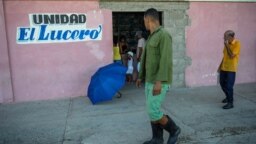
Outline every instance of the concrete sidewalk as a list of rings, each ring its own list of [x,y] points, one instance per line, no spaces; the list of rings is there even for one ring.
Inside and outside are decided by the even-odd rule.
[[[0,144],[141,144],[146,140],[150,139],[151,135],[151,130],[148,117],[145,110],[144,88],[137,89],[134,85],[130,85],[122,89],[123,98],[118,99],[114,97],[114,100],[96,105],[92,105],[87,97],[81,97],[61,100],[32,102],[13,104],[0,104]],[[182,132],[178,144],[236,144],[256,144],[256,83],[253,84],[244,84],[235,86],[235,96],[234,109],[227,110],[223,110],[221,101],[224,97],[220,87],[214,86],[208,87],[176,89],[170,90],[163,107],[165,112],[171,116],[181,128]],[[168,136],[165,131],[165,140]]]

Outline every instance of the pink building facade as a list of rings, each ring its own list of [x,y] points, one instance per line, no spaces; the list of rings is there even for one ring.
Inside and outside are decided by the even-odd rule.
[[[99,9],[98,1],[15,1],[1,1],[1,30],[1,63],[0,67],[1,71],[0,82],[1,80],[0,102],[12,102],[29,101],[47,99],[54,99],[79,96],[84,96],[92,74],[96,71],[98,67],[108,64],[112,62],[112,22],[111,11]],[[30,26],[29,14],[51,13],[55,14],[62,13],[77,13],[86,14],[86,27],[93,28],[102,25],[102,36],[101,40],[93,41],[69,42],[57,43],[47,43],[17,44],[17,27]]]
[[[0,99],[0,103],[28,101],[51,99],[66,98],[86,95],[87,88],[92,74],[101,66],[105,65],[112,62],[112,11],[99,8],[99,0],[78,1],[8,1],[0,0]],[[256,82],[256,26],[256,18],[254,15],[256,12],[256,3],[221,3],[191,2],[188,13],[191,23],[186,30],[186,48],[187,56],[191,58],[191,65],[187,67],[185,74],[185,82],[186,86],[191,87],[211,85],[216,85],[217,79],[216,71],[222,57],[223,41],[223,34],[225,30],[232,29],[237,33],[237,37],[242,44],[240,60],[236,83],[241,83]],[[29,27],[31,24],[29,14],[41,14],[86,14],[86,28],[97,28],[102,24],[102,37],[98,40],[92,40],[76,42],[56,42],[42,43],[27,41],[29,44],[23,44],[17,40],[19,27]],[[27,37],[31,32],[23,35]]]

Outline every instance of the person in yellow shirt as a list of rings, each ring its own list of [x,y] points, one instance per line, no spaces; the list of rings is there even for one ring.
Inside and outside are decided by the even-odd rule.
[[[117,36],[114,36],[113,39],[113,61],[114,63],[118,63],[122,64],[121,55],[120,54],[120,50],[118,42],[118,40]]]
[[[230,109],[234,107],[233,104],[233,88],[235,81],[236,74],[237,70],[240,52],[240,41],[236,39],[235,40],[235,35],[234,31],[230,30],[229,30],[224,33],[224,41],[223,58],[218,70],[220,73],[220,84],[222,89],[226,96],[226,98],[221,102],[224,103],[228,103],[222,107],[224,108],[222,109]]]

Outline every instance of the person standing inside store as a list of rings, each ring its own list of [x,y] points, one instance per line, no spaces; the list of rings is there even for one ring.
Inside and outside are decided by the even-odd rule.
[[[116,63],[122,64],[121,56],[120,51],[119,45],[118,42],[118,38],[119,37],[115,36],[113,38],[113,62]]]
[[[223,107],[223,109],[230,109],[234,107],[233,104],[233,88],[235,81],[236,74],[237,70],[240,52],[240,41],[236,39],[235,40],[235,35],[234,31],[230,30],[227,30],[224,34],[224,41],[223,58],[218,70],[218,71],[220,74],[220,84],[222,89],[225,94],[226,98],[222,101],[222,103],[226,103]]]
[[[145,86],[146,104],[147,112],[149,116],[151,122],[152,134],[152,139],[148,141],[144,142],[144,144],[163,144],[164,141],[163,136],[163,130],[166,130],[169,134],[169,136],[167,144],[175,144],[181,131],[179,127],[175,123],[169,116],[164,114],[161,110],[161,105],[165,99],[168,87],[171,83],[172,79],[172,39],[169,33],[160,25],[159,20],[159,14],[157,10],[153,8],[149,8],[144,14],[144,22],[146,29],[150,31],[150,34],[146,43],[144,51],[141,60],[141,66],[139,72],[139,78],[136,83],[137,87],[140,87],[142,80],[145,80]]]
[[[122,62],[124,66],[127,66],[127,60],[128,56],[127,53],[129,49],[128,50],[128,46],[127,41],[125,36],[121,36],[120,39],[119,44],[121,56]]]
[[[137,37],[138,41],[136,53],[137,61],[137,68],[138,72],[140,68],[140,62],[143,50],[144,50],[145,44],[145,40],[142,35],[142,31],[137,31],[135,36]]]

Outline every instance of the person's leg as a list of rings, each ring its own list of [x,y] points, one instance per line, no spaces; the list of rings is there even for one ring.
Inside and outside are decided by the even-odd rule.
[[[220,84],[223,91],[225,95],[225,99],[221,102],[226,103],[227,101],[227,72],[223,71],[220,71]]]
[[[126,63],[126,54],[122,54],[121,57],[122,64],[125,66],[127,66]]]
[[[124,66],[128,67],[126,66],[128,66],[128,62],[127,58],[128,60],[127,54],[123,54],[123,59],[124,57],[123,62]]]
[[[154,122],[152,123],[158,124],[164,129],[168,132],[169,132],[169,137],[167,143],[168,144],[175,144],[177,142],[178,136],[179,135],[181,130],[180,129],[175,123],[168,115],[164,115],[160,110],[161,105],[163,101],[165,98],[165,96],[169,87],[169,85],[162,85],[161,95],[153,96],[152,95],[153,88],[152,86],[151,93],[150,97],[151,96],[152,96],[151,98],[155,101],[151,102],[151,104],[155,104],[155,108],[154,106],[151,107],[154,107],[155,111],[152,111],[151,116],[151,120]],[[154,99],[156,98],[159,98],[159,100]]]
[[[165,115],[158,121],[162,128],[166,130],[168,133],[169,131],[169,137],[167,143],[168,144],[175,144],[177,142],[179,134],[180,134],[181,130],[175,123],[168,115]]]
[[[224,109],[228,109],[233,108],[233,89],[235,81],[236,73],[234,72],[228,72],[227,75],[227,96],[228,104],[223,107]]]
[[[155,95],[154,97],[153,92],[153,90],[154,84],[150,83],[147,83],[147,91],[148,89],[147,95],[147,99],[146,103],[147,107],[147,111],[149,115],[151,121],[157,121],[161,119],[164,115],[164,114],[161,110],[161,106],[163,101],[164,101],[168,88],[168,85],[164,84],[162,84],[162,86],[161,93],[159,95]]]
[[[128,84],[129,80],[129,74],[127,72],[126,77],[126,81]]]
[[[131,76],[130,72],[127,76],[127,83],[130,83],[131,81]]]
[[[156,125],[158,125],[159,128],[158,128],[161,134],[159,134],[159,138],[157,139],[161,139],[162,142],[163,140],[163,129],[164,129],[169,132],[170,135],[167,144],[174,144],[177,140],[178,136],[180,132],[180,129],[169,116],[164,115],[162,111],[161,110],[161,105],[163,101],[164,100],[168,89],[168,85],[166,84],[162,84],[161,94],[154,96],[153,95],[153,86],[155,85],[148,83],[146,89],[147,87],[147,102],[146,100],[147,110],[152,123]],[[151,138],[151,141],[147,141],[147,143],[145,144],[151,144],[154,139],[154,136],[152,140]]]
[[[233,102],[233,89],[235,82],[236,73],[234,72],[229,72],[228,75],[227,89],[228,91],[228,102],[234,103]]]
[[[138,77],[137,63],[138,63],[136,55],[136,53],[133,58],[134,62],[133,60],[133,82],[137,82],[136,81]]]
[[[146,103],[147,112],[150,118],[150,122],[152,130],[152,139],[143,143],[144,144],[163,144],[164,140],[163,139],[163,129],[160,124],[155,121],[160,120],[163,115],[163,113],[161,113],[160,108],[163,97],[163,94],[162,97],[158,96],[154,96],[152,95],[153,91],[153,84],[146,82],[145,85]]]

